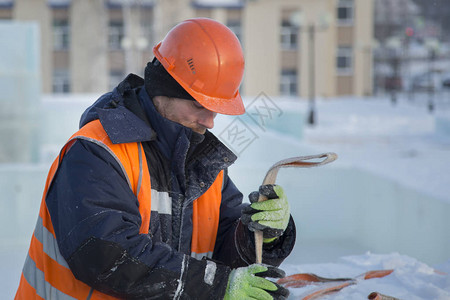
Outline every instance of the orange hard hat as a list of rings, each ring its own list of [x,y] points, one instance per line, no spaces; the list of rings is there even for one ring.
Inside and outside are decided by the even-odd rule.
[[[244,114],[245,110],[239,91],[239,87],[242,80],[244,69],[244,63],[243,52],[239,41],[234,33],[224,25],[211,19],[203,18],[196,18],[183,21],[168,32],[164,39],[153,48],[153,53],[172,77],[197,101],[206,108],[217,113],[232,115]]]

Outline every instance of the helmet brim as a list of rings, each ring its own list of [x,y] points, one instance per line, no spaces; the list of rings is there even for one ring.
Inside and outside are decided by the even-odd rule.
[[[209,110],[220,114],[231,115],[241,115],[245,113],[245,108],[241,97],[239,92],[237,91],[234,97],[230,99],[215,98],[204,95],[200,93],[196,93],[195,91],[188,91],[194,99],[198,102],[203,106]]]

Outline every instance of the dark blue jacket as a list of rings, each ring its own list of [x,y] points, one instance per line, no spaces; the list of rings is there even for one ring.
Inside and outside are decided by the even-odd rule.
[[[241,211],[247,204],[242,204],[242,195],[228,176],[226,170],[237,157],[210,132],[200,135],[188,128],[164,118],[156,110],[143,85],[143,80],[135,75],[129,75],[117,88],[99,98],[83,115],[79,127],[98,118],[113,143],[142,142],[148,163],[152,189],[157,193],[165,193],[171,200],[171,211],[151,211],[149,235],[139,234],[140,214],[138,208],[138,200],[129,188],[124,175],[117,163],[106,150],[88,141],[78,140],[65,155],[46,197],[46,202],[52,221],[60,250],[76,278],[103,292],[123,298],[156,299],[176,298],[183,299],[218,299],[223,297],[231,268],[248,265],[255,261],[253,234],[239,222]],[[218,234],[212,260],[200,260],[190,257],[190,246],[192,231],[192,202],[207,190],[221,170],[225,170]],[[295,241],[295,227],[292,219],[285,233],[274,245],[265,246],[262,262],[273,265],[279,265],[292,249]],[[205,271],[213,263],[215,270],[213,280],[205,280]]]

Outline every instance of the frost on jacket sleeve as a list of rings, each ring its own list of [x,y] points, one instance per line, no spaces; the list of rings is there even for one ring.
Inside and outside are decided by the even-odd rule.
[[[241,213],[242,209],[250,204],[242,203],[243,195],[237,188],[226,173],[222,195],[222,201],[220,215],[219,228],[213,258],[220,261],[233,268],[249,265],[256,262],[254,233],[248,230],[240,221]],[[294,247],[296,235],[295,224],[291,216],[288,226],[283,235],[274,242],[263,246],[263,263],[275,266],[279,266],[290,253]]]
[[[101,292],[127,299],[137,298],[218,299],[224,295],[230,269],[210,261],[200,261],[178,252],[163,242],[153,242],[149,234],[139,234],[141,219],[138,206],[138,200],[130,189],[118,164],[104,149],[92,143],[78,140],[64,157],[46,197],[46,202],[54,228],[59,248],[75,277]]]

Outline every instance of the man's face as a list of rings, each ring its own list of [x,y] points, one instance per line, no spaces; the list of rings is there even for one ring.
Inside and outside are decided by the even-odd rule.
[[[205,133],[206,129],[212,129],[214,125],[214,119],[217,114],[205,108],[199,103],[196,101],[187,100],[176,98],[171,98],[164,96],[154,96],[153,102],[157,110],[163,117],[189,128],[198,133],[203,134]]]

